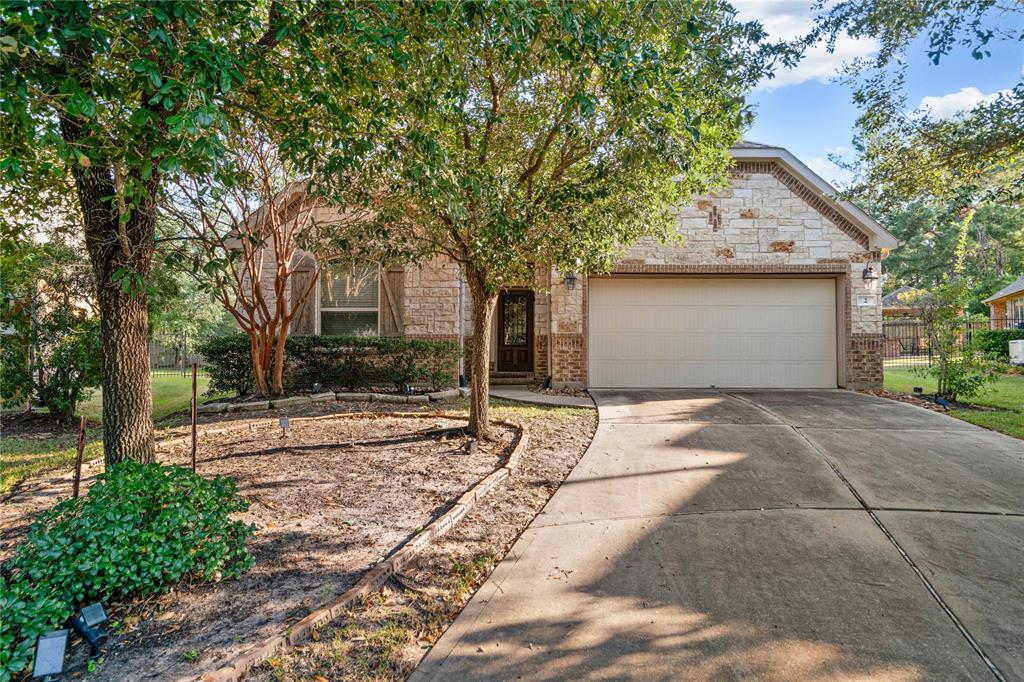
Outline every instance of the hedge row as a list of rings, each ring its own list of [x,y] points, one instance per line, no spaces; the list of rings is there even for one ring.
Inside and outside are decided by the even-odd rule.
[[[1012,340],[1024,339],[1024,329],[989,329],[987,330],[980,330],[974,333],[973,340],[975,348],[981,351],[994,354],[1004,359],[1009,359],[1009,342]]]
[[[393,337],[331,336],[293,336],[286,341],[284,381],[286,388],[306,388],[317,382],[327,389],[393,388],[400,391],[405,385],[424,384],[436,389],[454,386],[456,365],[460,352],[457,342]],[[198,345],[198,351],[203,355],[210,378],[209,393],[229,392],[242,395],[252,392],[254,387],[248,334],[239,334],[212,338]]]

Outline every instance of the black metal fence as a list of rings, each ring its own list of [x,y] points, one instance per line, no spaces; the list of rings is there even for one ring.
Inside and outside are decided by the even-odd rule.
[[[185,335],[179,336],[159,336],[151,338],[149,342],[149,352],[151,371],[154,376],[190,376],[193,362],[198,364],[200,372],[204,372],[204,362],[202,357],[196,352],[195,347],[197,340]]]
[[[923,322],[917,319],[902,318],[883,320],[883,333],[885,338],[884,353],[884,367],[907,367],[930,366],[934,360],[934,352],[929,341],[927,329]],[[958,324],[957,347],[963,347],[965,343],[969,345],[978,331],[992,329],[1005,329],[1024,328],[1024,320],[1000,319],[964,320]]]

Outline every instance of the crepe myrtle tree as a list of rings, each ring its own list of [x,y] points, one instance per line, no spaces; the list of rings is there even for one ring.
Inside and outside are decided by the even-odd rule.
[[[287,103],[309,97],[330,108],[338,120],[357,121],[364,99],[355,95],[374,68],[376,49],[397,44],[389,3],[334,3],[243,0],[239,2],[76,0],[10,0],[0,4],[0,133],[4,142],[0,168],[5,184],[5,210],[0,223],[5,240],[24,230],[24,216],[36,215],[48,189],[71,175],[83,221],[84,240],[96,281],[103,354],[103,418],[105,455],[108,463],[129,459],[150,462],[154,457],[151,390],[147,343],[147,282],[154,253],[158,202],[169,174],[208,173],[222,154],[224,132],[239,110],[266,112],[276,125],[305,135],[309,145],[317,134],[292,115]],[[354,167],[360,146],[340,143],[337,156]],[[357,130],[364,145],[367,131]]]
[[[346,200],[344,212],[327,207],[308,182],[294,180],[279,152],[278,143],[260,131],[257,121],[247,121],[236,134],[228,135],[228,151],[221,162],[233,166],[224,183],[219,172],[177,177],[170,181],[161,207],[167,236],[160,240],[165,256],[183,271],[196,274],[198,284],[211,293],[250,338],[254,385],[261,396],[282,395],[286,342],[294,320],[315,289],[323,265],[347,259],[348,251],[338,247],[335,235],[353,223],[368,220],[371,213],[355,199]]]
[[[622,246],[645,234],[668,238],[672,206],[725,177],[731,147],[750,120],[743,94],[768,73],[774,60],[788,56],[785,46],[765,44],[761,26],[738,22],[729,4],[713,1],[600,2],[453,2],[422,5],[410,10],[420,29],[410,37],[405,118],[399,122],[379,184],[383,198],[370,236],[415,254],[427,252],[446,255],[461,265],[473,300],[470,429],[479,437],[488,437],[488,380],[489,334],[498,294],[504,287],[534,283],[537,266],[585,272],[607,269]]]

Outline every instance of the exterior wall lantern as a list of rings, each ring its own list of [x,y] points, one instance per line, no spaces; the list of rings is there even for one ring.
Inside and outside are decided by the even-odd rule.
[[[566,288],[571,291],[575,289],[578,279],[578,277],[575,271],[570,271],[564,276],[563,282]]]
[[[880,279],[879,273],[877,272],[872,264],[868,264],[862,272],[862,276],[864,281],[874,281]]]

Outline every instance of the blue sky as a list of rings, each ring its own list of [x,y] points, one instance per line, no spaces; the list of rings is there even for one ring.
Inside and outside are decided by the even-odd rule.
[[[831,80],[843,61],[872,54],[877,46],[872,39],[853,40],[848,37],[839,41],[835,54],[827,54],[823,48],[813,48],[797,68],[776,74],[776,78],[763,84],[748,98],[756,107],[755,124],[747,135],[747,139],[786,147],[830,182],[841,184],[848,176],[827,159],[830,151],[848,157],[857,110],[852,103],[852,88]],[[976,62],[965,49],[943,58],[937,67],[929,63],[923,43],[908,53],[909,67],[907,78],[908,105],[913,108],[925,103],[935,115],[950,115],[1020,81],[1024,64],[1024,46],[1007,41],[992,45],[992,57]],[[811,26],[810,0],[733,0],[741,19],[761,21],[769,33],[780,38],[790,38],[806,33]],[[1022,14],[1009,15],[1019,28],[1024,28]]]

